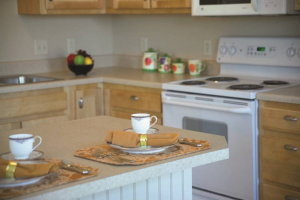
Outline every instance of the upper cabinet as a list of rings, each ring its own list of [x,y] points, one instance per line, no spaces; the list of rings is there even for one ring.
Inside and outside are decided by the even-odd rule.
[[[191,13],[191,0],[18,0],[18,10],[19,14],[43,14],[47,15],[58,14],[178,14]]]
[[[191,0],[107,0],[106,3],[106,9],[107,7],[106,13],[115,14],[172,14],[191,13]]]
[[[151,0],[152,6],[152,8],[171,9],[174,8],[191,8],[191,0]]]
[[[295,0],[295,10],[300,10],[300,0]]]
[[[105,0],[18,0],[18,13],[21,14],[45,14],[49,15],[54,14],[101,14],[105,13]]]
[[[49,10],[72,10],[77,9],[75,10],[82,9],[100,9],[104,8],[104,4],[103,0],[45,0],[46,2],[46,9]]]
[[[150,0],[114,0],[113,3],[113,8],[116,9],[150,9]]]

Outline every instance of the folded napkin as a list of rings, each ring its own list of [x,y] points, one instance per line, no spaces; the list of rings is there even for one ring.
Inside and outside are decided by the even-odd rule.
[[[140,145],[140,134],[135,133],[131,132],[121,131],[113,130],[115,131],[109,131],[106,136],[105,141],[113,144],[125,147],[139,147]],[[167,133],[163,134],[147,134],[147,146],[168,146],[177,143],[178,141],[179,134],[177,133]]]
[[[52,163],[48,162],[50,163],[32,164],[24,164],[18,163],[15,171],[14,176],[16,178],[30,178],[42,176],[56,171],[59,167],[56,163]],[[0,178],[5,178],[6,176],[6,170],[7,166],[9,163],[9,161],[5,160],[0,158]]]

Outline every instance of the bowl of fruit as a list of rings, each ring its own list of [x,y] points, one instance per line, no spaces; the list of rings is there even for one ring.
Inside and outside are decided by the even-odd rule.
[[[67,57],[68,67],[75,75],[85,75],[93,69],[94,63],[92,57],[83,50],[79,50],[78,52],[77,50],[77,55],[75,54],[71,54]]]

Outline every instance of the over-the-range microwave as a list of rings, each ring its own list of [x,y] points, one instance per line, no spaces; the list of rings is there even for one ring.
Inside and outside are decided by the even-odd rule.
[[[269,15],[300,14],[300,0],[192,0],[192,16],[224,16],[245,15]]]

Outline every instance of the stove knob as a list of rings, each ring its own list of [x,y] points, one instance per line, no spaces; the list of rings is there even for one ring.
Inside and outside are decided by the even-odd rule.
[[[225,55],[227,52],[227,48],[224,44],[222,47],[221,45],[219,52],[223,55]]]
[[[234,55],[236,52],[236,47],[232,46],[231,46],[229,50],[229,54],[232,55]]]
[[[296,50],[295,49],[291,47],[292,48],[288,48],[286,52],[287,56],[290,58],[294,57],[296,53]]]

